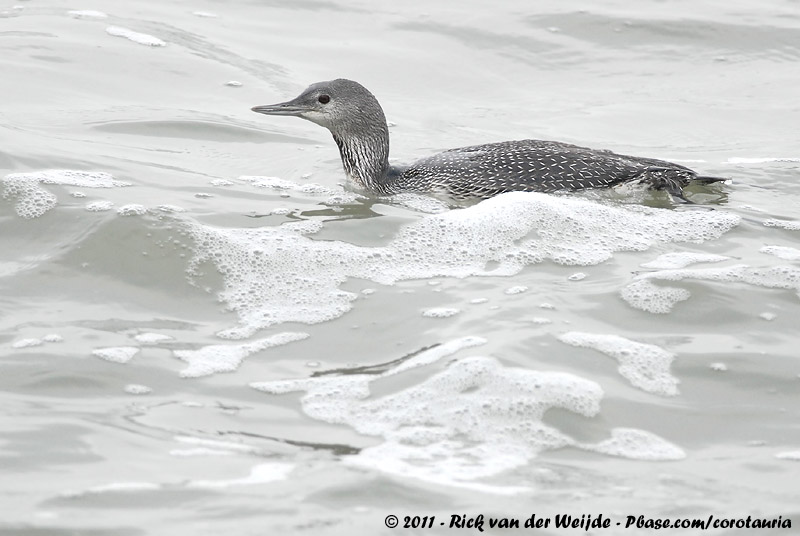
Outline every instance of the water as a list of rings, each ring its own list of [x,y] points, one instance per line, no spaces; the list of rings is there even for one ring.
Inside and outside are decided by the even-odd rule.
[[[800,287],[800,153],[797,147],[800,16],[796,2],[557,3],[297,2],[107,2],[86,4],[33,0],[1,6],[0,213],[0,286],[2,534],[187,534],[231,533],[391,534],[385,516],[436,516],[432,532],[450,534],[451,515],[518,518],[603,514],[613,525],[593,533],[626,534],[626,515],[654,518],[778,518],[800,522],[798,475],[800,452],[800,362],[797,352]],[[702,207],[673,206],[667,195],[633,188],[569,195],[510,194],[459,209],[422,196],[370,199],[344,184],[336,147],[325,130],[304,121],[253,115],[250,106],[286,101],[312,82],[336,77],[354,78],[378,95],[392,123],[392,156],[404,162],[450,147],[526,137],[553,139],[685,163],[709,175],[732,176],[731,184],[690,189]],[[552,523],[539,534],[586,533],[581,529],[557,529]]]

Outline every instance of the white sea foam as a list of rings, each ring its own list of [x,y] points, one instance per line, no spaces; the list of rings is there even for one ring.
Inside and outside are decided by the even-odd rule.
[[[640,279],[631,283],[622,289],[620,293],[621,297],[630,305],[634,308],[656,314],[666,314],[672,311],[673,307],[679,302],[687,300],[691,297],[691,293],[685,289],[654,284],[650,279]]]
[[[135,347],[107,347],[93,350],[92,355],[96,356],[108,361],[123,364],[128,362],[139,352],[139,348]]]
[[[190,364],[180,373],[181,377],[198,377],[205,376],[220,372],[231,372],[237,369],[243,360],[251,354],[273,347],[308,338],[308,333],[294,332],[286,332],[238,345],[212,345],[203,347],[197,350],[174,350],[175,356]]]
[[[660,255],[655,260],[640,264],[643,268],[658,269],[672,269],[683,268],[692,264],[699,263],[719,262],[731,259],[729,257],[713,254],[698,253],[682,251],[683,252],[673,252]]]
[[[437,308],[431,308],[427,309],[422,312],[422,316],[433,318],[445,318],[453,316],[459,313],[461,311],[456,308],[448,308],[441,307]]]
[[[110,35],[125,38],[136,43],[153,47],[162,47],[166,45],[164,41],[154,36],[134,31],[123,27],[113,26],[109,26],[105,31]]]
[[[419,384],[390,395],[370,399],[370,382],[443,358],[477,341],[462,339],[450,343],[447,349],[438,348],[419,354],[380,375],[352,374],[258,383],[252,387],[271,393],[307,391],[302,398],[303,410],[311,417],[331,423],[345,423],[363,434],[383,437],[383,444],[364,449],[357,455],[346,459],[348,463],[444,484],[464,485],[476,479],[524,464],[541,449],[562,447],[573,443],[570,438],[541,421],[542,414],[551,407],[561,407],[586,416],[596,415],[602,393],[595,383],[567,374],[534,372],[529,370],[505,367],[493,358],[475,357],[458,360]]]
[[[100,212],[109,211],[113,209],[115,203],[108,201],[95,201],[86,204],[85,209],[91,212]]]
[[[769,227],[777,227],[782,228],[787,230],[791,230],[795,231],[800,230],[800,221],[796,220],[783,220],[772,218],[770,218],[763,221],[763,225]]]
[[[558,336],[558,340],[573,346],[591,348],[610,356],[618,361],[620,374],[636,387],[648,392],[664,395],[677,395],[679,380],[670,373],[670,366],[674,358],[673,354],[655,345],[636,342],[615,335],[595,334],[576,332],[569,332]]]
[[[759,250],[760,252],[775,256],[784,260],[800,260],[800,249],[784,246],[767,245],[763,247]]]
[[[338,288],[348,279],[357,278],[387,285],[403,280],[438,277],[507,276],[518,273],[524,266],[546,260],[568,265],[591,265],[606,261],[617,251],[644,250],[658,242],[699,242],[716,238],[738,224],[739,217],[722,211],[675,212],[638,206],[612,207],[577,198],[555,197],[544,194],[516,192],[497,196],[465,209],[426,216],[402,228],[386,246],[367,247],[331,240],[314,240],[305,236],[295,225],[241,229],[219,228],[187,221],[188,229],[196,244],[196,253],[190,265],[190,274],[200,273],[204,263],[213,263],[222,275],[225,286],[219,297],[239,315],[240,325],[219,335],[234,338],[246,337],[265,327],[285,322],[316,323],[336,318],[350,309],[358,295]],[[271,187],[285,185],[279,179],[269,179]]]
[[[503,292],[508,295],[513,295],[523,293],[527,291],[528,287],[527,286],[519,285],[520,286],[515,286],[508,288]]]
[[[7,175],[3,180],[4,185],[3,198],[15,200],[15,211],[22,218],[33,218],[41,216],[56,206],[57,202],[56,196],[40,185],[46,184],[92,188],[105,188],[129,186],[130,183],[115,180],[112,175],[102,172],[93,172],[70,170],[49,170],[40,172],[24,173],[18,173]]]
[[[145,344],[153,344],[169,340],[173,340],[172,336],[156,333],[151,333],[143,333],[137,334],[134,338],[137,342]]]
[[[651,433],[642,430],[623,428],[616,428],[611,431],[612,435],[610,439],[594,444],[583,444],[582,447],[589,450],[609,455],[641,460],[656,460],[660,461],[685,459],[686,453],[679,447]]]
[[[12,343],[12,348],[18,349],[25,348],[33,347],[42,345],[44,341],[40,339],[36,338],[27,338],[25,339],[21,339]]]
[[[800,267],[781,265],[764,268],[754,268],[747,265],[736,265],[722,268],[662,270],[638,275],[633,282],[622,290],[621,295],[632,307],[655,313],[669,313],[676,303],[689,298],[690,294],[687,290],[670,287],[661,287],[653,284],[652,280],[675,281],[691,280],[702,281],[736,282],[764,288],[778,288],[794,290],[800,295]]]
[[[240,176],[239,180],[247,182],[255,187],[275,190],[280,191],[295,191],[310,195],[331,195],[336,192],[331,189],[315,183],[305,183],[301,184],[276,177],[266,176]]]
[[[459,351],[486,342],[478,338],[463,338],[417,354],[380,374],[357,374],[319,375],[308,378],[254,383],[253,388],[273,394],[301,391],[303,411],[310,417],[330,423],[345,424],[363,434],[383,438],[383,443],[362,449],[358,454],[345,458],[345,463],[442,484],[506,493],[521,491],[524,486],[498,487],[475,481],[526,464],[541,451],[569,446],[634,458],[671,459],[677,454],[655,436],[639,430],[612,431],[612,440],[598,444],[582,445],[556,428],[543,422],[542,417],[550,408],[561,408],[586,417],[598,414],[602,391],[596,383],[567,373],[543,372],[505,366],[496,359],[487,357],[468,357],[449,361],[440,371],[405,389],[383,396],[371,396],[372,382],[415,368],[439,362]]]
[[[124,391],[129,394],[138,395],[144,395],[152,393],[152,388],[143,385],[137,384],[129,384],[125,386]]]
[[[140,204],[127,204],[119,207],[116,211],[118,215],[125,216],[139,216],[143,215],[147,213],[147,208]]]
[[[179,213],[186,212],[185,208],[176,205],[168,204],[156,205],[155,209],[161,212],[170,213]]]
[[[800,461],[800,450],[795,451],[788,451],[779,453],[775,455],[776,458],[785,460],[796,461]]]

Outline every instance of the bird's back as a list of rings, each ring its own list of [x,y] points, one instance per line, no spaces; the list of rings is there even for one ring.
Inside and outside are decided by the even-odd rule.
[[[403,171],[399,181],[405,189],[428,190],[441,190],[458,197],[474,196],[489,197],[503,192],[517,190],[545,192],[605,187],[646,177],[651,174],[660,180],[675,181],[682,186],[697,175],[692,170],[667,161],[635,157],[558,142],[535,140],[519,140],[473,146],[448,150],[418,161]]]

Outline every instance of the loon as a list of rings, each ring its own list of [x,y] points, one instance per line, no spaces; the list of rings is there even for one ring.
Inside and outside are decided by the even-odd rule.
[[[597,150],[560,142],[528,139],[478,145],[447,150],[403,167],[389,165],[389,134],[384,112],[374,95],[359,83],[345,79],[314,83],[292,100],[278,104],[255,106],[252,111],[268,115],[301,117],[328,129],[338,146],[344,170],[348,177],[363,188],[379,195],[389,195],[404,192],[441,192],[460,199],[472,197],[486,198],[510,191],[527,191],[548,192],[612,187],[618,184],[635,181],[648,184],[651,189],[663,189],[681,202],[691,202],[683,195],[683,187],[693,181],[708,183],[727,180],[725,178],[702,176],[686,167],[666,161],[618,154],[607,150]]]

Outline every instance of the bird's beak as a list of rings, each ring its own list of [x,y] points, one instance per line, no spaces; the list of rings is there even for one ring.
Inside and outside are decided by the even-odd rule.
[[[299,116],[305,112],[309,111],[308,105],[298,102],[298,98],[293,100],[277,104],[256,106],[251,109],[252,111],[268,115],[285,116]]]

